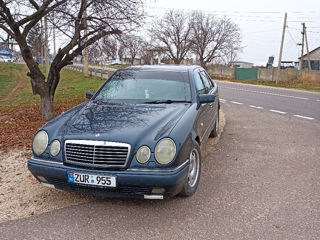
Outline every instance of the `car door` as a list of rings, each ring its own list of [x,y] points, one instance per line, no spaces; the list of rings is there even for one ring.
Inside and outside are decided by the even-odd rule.
[[[209,106],[209,104],[208,104],[204,103],[206,104],[201,104],[198,110],[198,116],[196,122],[196,128],[200,138],[200,142],[201,144],[204,139],[208,128],[207,114]],[[202,94],[206,94],[208,91],[205,86],[201,76],[200,73],[199,69],[198,69],[194,71],[193,75],[194,79],[194,83],[196,90],[197,95]]]
[[[214,126],[215,121],[217,116],[218,110],[217,112],[218,106],[218,98],[216,98],[214,102],[206,104],[209,106],[206,109],[205,115],[205,119],[207,127],[205,134],[205,137],[208,137]],[[216,96],[217,94],[217,88],[212,81],[208,75],[204,70],[200,70],[200,75],[205,86],[207,95],[208,94],[212,94]]]

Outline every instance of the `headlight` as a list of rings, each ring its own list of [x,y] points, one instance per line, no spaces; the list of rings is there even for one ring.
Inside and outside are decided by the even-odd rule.
[[[53,140],[55,141],[51,142],[50,147],[50,154],[53,156],[59,155],[58,154],[60,151],[60,142],[57,140]]]
[[[145,163],[150,159],[151,153],[150,148],[146,146],[143,146],[139,148],[136,154],[136,158],[139,163]]]
[[[32,143],[33,150],[35,154],[39,155],[43,153],[47,147],[48,143],[48,135],[45,131],[41,130],[35,136],[33,140],[33,145]]]
[[[173,140],[172,140],[168,138],[164,138],[157,143],[155,150],[155,157],[157,161],[161,164],[166,164],[170,163],[173,159],[176,153],[176,146]]]

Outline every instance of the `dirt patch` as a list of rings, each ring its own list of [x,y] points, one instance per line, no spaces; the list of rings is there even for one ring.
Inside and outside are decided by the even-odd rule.
[[[92,197],[75,194],[45,187],[36,180],[27,169],[27,156],[30,152],[26,150],[12,150],[5,154],[1,154],[0,163],[0,222],[31,216],[37,214],[39,214],[53,210],[90,201]]]
[[[21,150],[14,149],[7,152],[0,152],[0,214],[0,223],[7,221],[31,216],[74,205],[90,201],[94,199],[94,197],[81,195],[77,194],[49,188],[42,185],[34,178],[27,168],[27,161],[31,151],[25,148]],[[215,144],[218,142],[226,122],[224,113],[221,110],[220,115],[220,128],[218,137],[209,139],[202,150],[202,155],[203,159],[207,157],[209,153],[215,150]]]

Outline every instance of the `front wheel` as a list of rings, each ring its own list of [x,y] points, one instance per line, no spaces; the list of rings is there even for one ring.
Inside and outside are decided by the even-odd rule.
[[[201,166],[201,156],[199,144],[195,142],[192,147],[190,152],[189,159],[189,169],[185,184],[180,194],[181,195],[186,197],[191,196],[196,192],[199,182],[200,178]]]

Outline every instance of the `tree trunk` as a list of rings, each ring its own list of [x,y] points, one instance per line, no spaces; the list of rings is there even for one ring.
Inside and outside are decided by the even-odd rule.
[[[52,119],[54,117],[54,113],[53,100],[55,98],[48,93],[47,93],[40,95],[41,109],[40,108],[42,119],[47,121]]]
[[[206,69],[206,64],[203,62],[200,63],[200,64],[202,68]]]
[[[199,59],[201,67],[204,67],[202,68],[206,69],[206,64],[204,59],[201,55]]]

